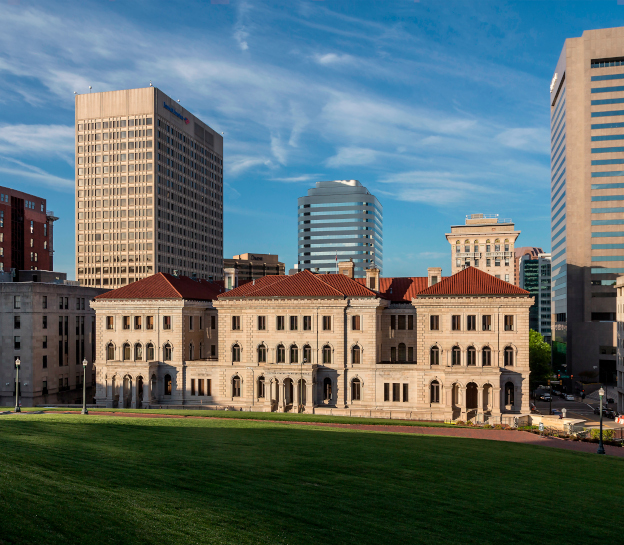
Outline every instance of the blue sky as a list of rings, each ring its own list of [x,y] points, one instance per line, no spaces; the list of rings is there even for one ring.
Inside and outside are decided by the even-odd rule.
[[[359,179],[384,205],[384,276],[425,275],[427,266],[439,266],[450,272],[450,250],[443,234],[471,212],[495,213],[512,218],[522,232],[517,244],[550,249],[549,216],[549,83],[565,38],[580,36],[583,30],[624,25],[624,7],[616,1],[557,1],[328,0],[163,2],[135,0],[64,2],[2,1],[0,44],[0,184],[45,197],[60,220],[55,225],[55,269],[74,275],[74,183],[73,92],[104,91],[148,86],[150,81],[225,136],[224,256],[245,252],[278,253],[289,269],[297,260],[296,199],[318,180]]]

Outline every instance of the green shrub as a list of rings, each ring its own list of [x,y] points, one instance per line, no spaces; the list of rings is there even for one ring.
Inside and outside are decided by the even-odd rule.
[[[614,431],[611,429],[603,429],[603,441],[609,441],[613,440],[614,436]],[[590,437],[593,439],[599,439],[600,437],[600,430],[597,428],[593,428],[590,433]]]

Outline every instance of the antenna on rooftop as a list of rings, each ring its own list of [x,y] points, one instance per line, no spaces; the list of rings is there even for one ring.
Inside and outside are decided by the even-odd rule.
[[[151,87],[153,87],[151,79],[149,85]]]
[[[180,99],[177,99],[177,102],[180,103]]]
[[[91,93],[92,87],[93,86],[89,86],[90,93]]]

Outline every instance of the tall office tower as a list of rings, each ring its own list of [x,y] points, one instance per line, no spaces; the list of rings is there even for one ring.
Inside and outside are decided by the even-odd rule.
[[[589,377],[599,371],[602,378],[614,376],[616,365],[616,292],[614,286],[618,274],[624,273],[624,173],[624,107],[624,28],[585,31],[581,37],[566,40],[554,72],[550,88],[551,128],[551,196],[553,367],[567,375]]]
[[[550,342],[552,338],[551,329],[551,254],[541,253],[535,257],[530,253],[526,253],[519,259],[519,287],[528,291],[535,299],[534,303],[529,310],[529,328],[542,334],[546,342]]]
[[[496,277],[511,283],[514,283],[515,265],[514,244],[521,231],[515,231],[515,226],[511,219],[500,219],[497,214],[471,214],[466,216],[464,225],[451,226],[451,232],[445,235],[452,248],[452,275],[470,266],[480,269]]]
[[[529,258],[537,258],[539,254],[544,253],[542,248],[534,247],[515,247],[515,267],[514,284],[519,287],[521,287],[520,280],[520,261],[525,255]]]
[[[76,95],[76,277],[82,285],[114,288],[159,272],[220,279],[223,273],[223,138],[156,87]]]
[[[366,275],[365,270],[374,266],[383,272],[383,238],[382,234],[383,210],[379,200],[356,180],[339,180],[335,181],[316,182],[316,187],[308,190],[308,195],[298,199],[298,260],[299,270],[306,269],[323,273],[337,272],[338,262],[353,260],[354,265],[354,276],[362,278]]]
[[[41,198],[5,187],[0,187],[0,272],[13,270],[53,270],[53,222],[57,219],[52,211],[46,210],[46,200]]]

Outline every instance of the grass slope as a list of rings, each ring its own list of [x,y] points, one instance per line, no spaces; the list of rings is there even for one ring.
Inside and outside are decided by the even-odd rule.
[[[41,544],[226,543],[383,543],[574,543],[620,542],[614,499],[624,496],[624,463],[618,459],[519,444],[441,437],[364,432],[241,420],[153,419],[28,414],[0,416],[0,543]]]

